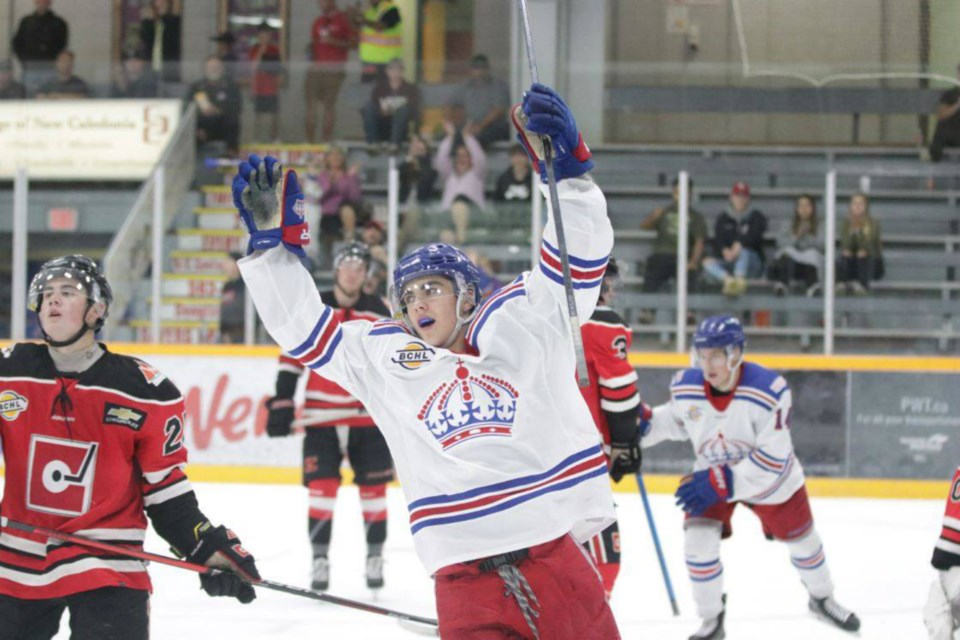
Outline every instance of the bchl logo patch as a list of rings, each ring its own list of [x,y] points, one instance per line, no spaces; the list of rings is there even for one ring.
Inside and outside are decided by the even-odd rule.
[[[104,407],[103,423],[120,425],[131,429],[138,432],[143,426],[146,416],[144,413],[125,406],[112,403],[106,403]]]
[[[399,365],[406,370],[415,370],[432,361],[435,354],[435,350],[420,342],[411,342],[397,350],[391,361]]]
[[[23,411],[27,409],[29,403],[27,399],[13,391],[9,390],[5,390],[0,393],[0,416],[6,421],[11,422],[17,419]]]

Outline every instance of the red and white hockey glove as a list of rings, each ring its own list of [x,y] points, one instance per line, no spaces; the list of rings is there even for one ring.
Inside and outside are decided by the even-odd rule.
[[[549,136],[554,154],[554,174],[557,181],[582,175],[593,168],[592,155],[579,132],[571,110],[554,90],[545,85],[534,83],[524,95],[522,104],[515,106],[511,113],[513,123],[518,132],[518,139],[526,150],[543,183],[548,182],[541,136]]]
[[[699,516],[716,503],[731,501],[733,494],[733,478],[731,469],[726,465],[718,465],[705,470],[697,471],[684,477],[675,494],[676,504],[692,516]]]
[[[265,250],[276,246],[282,242],[285,248],[301,258],[306,258],[302,247],[310,242],[308,226],[305,221],[303,195],[299,186],[296,173],[291,170],[284,173],[280,164],[275,158],[268,156],[261,160],[256,154],[251,154],[246,162],[241,163],[232,184],[233,200],[242,221],[250,236],[247,251],[247,255],[257,250]]]
[[[243,605],[251,602],[257,597],[251,584],[261,580],[252,555],[244,549],[238,537],[231,531],[223,526],[214,527],[206,521],[197,533],[198,543],[187,557],[191,562],[222,570],[214,573],[200,575],[201,588],[211,596],[236,597]]]

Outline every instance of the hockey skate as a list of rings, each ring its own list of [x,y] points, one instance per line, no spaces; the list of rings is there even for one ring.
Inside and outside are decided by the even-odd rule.
[[[376,590],[384,587],[383,568],[383,557],[380,555],[371,555],[367,557],[366,570],[366,583],[368,588]]]
[[[718,616],[703,620],[701,627],[694,634],[690,636],[688,640],[722,640],[725,638],[724,621],[725,614],[726,594],[722,595],[723,608]]]
[[[312,575],[311,590],[319,592],[326,591],[329,586],[329,580],[330,566],[328,558],[324,556],[319,556],[314,558]]]
[[[855,632],[859,630],[860,626],[860,620],[853,612],[845,608],[836,602],[832,596],[827,598],[817,599],[811,597],[808,606],[815,616],[840,628],[846,631]]]

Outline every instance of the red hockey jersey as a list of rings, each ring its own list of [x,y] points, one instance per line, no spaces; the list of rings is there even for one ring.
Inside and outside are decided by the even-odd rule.
[[[310,369],[305,392],[305,400],[300,414],[295,424],[306,428],[338,426],[363,427],[376,426],[363,405],[340,386]],[[321,300],[333,310],[335,321],[342,322],[361,319],[373,322],[389,316],[389,311],[378,297],[363,293],[355,306],[348,309],[339,308],[332,291],[321,293]],[[277,393],[278,397],[292,397],[295,386],[285,382],[282,377],[293,375],[297,380],[305,368],[299,361],[285,354],[280,354]]]
[[[165,376],[141,360],[108,352],[76,378],[58,376],[46,345],[20,344],[4,349],[0,361],[0,446],[7,471],[0,515],[0,593],[27,599],[53,598],[107,586],[151,590],[144,562],[11,529],[5,525],[9,519],[141,549],[147,524],[145,509],[193,491],[183,471],[188,457],[182,442],[184,402],[180,392]]]
[[[960,466],[954,474],[946,504],[942,529],[934,550],[932,561],[933,566],[938,569],[945,570],[955,566],[960,566]]]
[[[621,317],[609,307],[598,306],[589,320],[581,326],[590,385],[580,389],[589,407],[595,423],[600,431],[605,445],[610,445],[610,420],[622,420],[631,425],[637,424],[637,409],[641,400],[637,385],[637,375],[627,358],[633,336]]]

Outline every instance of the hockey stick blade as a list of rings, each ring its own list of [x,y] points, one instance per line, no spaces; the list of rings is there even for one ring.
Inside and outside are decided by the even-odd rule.
[[[187,570],[201,574],[216,574],[220,570],[187,561],[97,540],[83,536],[2,518],[0,526],[25,532],[42,535],[47,537],[129,557]],[[427,627],[428,635],[437,635],[438,624],[437,620],[397,611],[362,602],[316,592],[269,580],[262,580],[258,582],[251,582],[252,586],[298,596],[394,618],[406,629],[420,633]]]
[[[569,258],[563,225],[558,192],[553,167],[553,150],[549,136],[541,136],[544,149],[544,163],[546,168],[551,209],[553,214],[561,265],[565,296],[568,308],[568,313],[576,363],[577,384],[582,388],[590,386],[576,302],[573,290]],[[531,77],[534,83],[539,83],[539,77],[526,0],[517,0],[523,26],[523,33]]]

